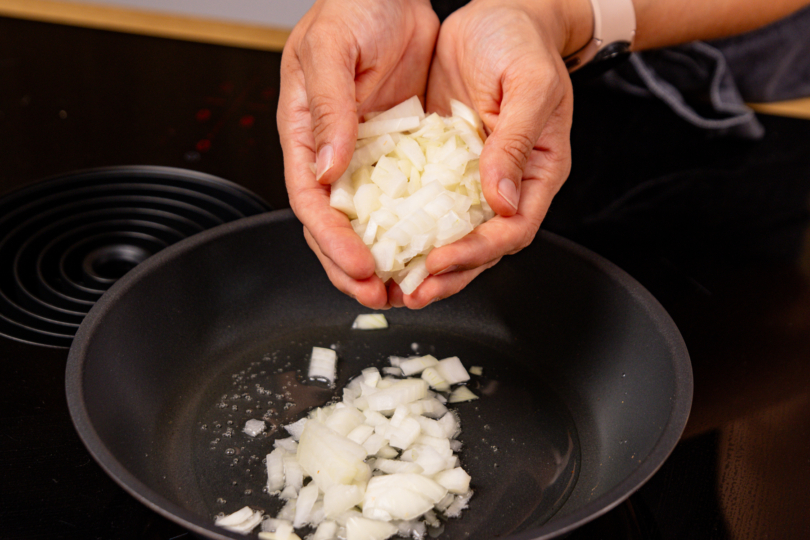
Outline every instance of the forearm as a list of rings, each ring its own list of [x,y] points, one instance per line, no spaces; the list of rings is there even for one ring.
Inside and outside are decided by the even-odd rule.
[[[633,0],[636,16],[636,34],[632,49],[638,51],[676,45],[696,40],[707,40],[739,34],[761,27],[785,17],[809,4],[810,0]],[[537,21],[549,21],[549,11],[560,14],[563,26],[561,36],[557,41],[560,53],[565,57],[585,46],[593,34],[593,15],[590,0],[515,0],[530,9]]]
[[[637,19],[637,30],[633,46],[634,51],[669,46],[696,40],[708,40],[743,33],[771,23],[788,15],[809,4],[807,0],[633,0]]]

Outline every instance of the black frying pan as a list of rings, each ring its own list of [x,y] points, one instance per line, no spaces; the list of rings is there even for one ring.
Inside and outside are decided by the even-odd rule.
[[[657,470],[677,443],[688,416],[692,393],[691,368],[685,346],[673,322],[651,295],[617,267],[566,240],[541,231],[532,246],[484,273],[462,293],[420,311],[387,311],[390,329],[366,332],[349,330],[355,315],[368,311],[333,288],[302,238],[301,226],[288,210],[240,220],[194,236],[153,256],[130,272],[103,296],[83,322],[70,352],[66,379],[69,408],[78,432],[100,465],[136,499],[195,533],[211,538],[241,538],[213,525],[213,516],[249,505],[272,513],[281,506],[261,491],[267,477],[261,460],[272,447],[272,437],[251,439],[240,431],[246,420],[266,415],[274,426],[285,424],[332,397],[333,392],[301,383],[311,347],[336,345],[340,357],[339,386],[368,365],[384,365],[388,356],[430,352],[439,357],[458,355],[467,366],[482,365],[485,373],[473,382],[481,400],[458,405],[463,427],[462,463],[471,475],[476,493],[462,519],[449,521],[442,539],[535,539],[556,537],[611,509],[635,491]]]

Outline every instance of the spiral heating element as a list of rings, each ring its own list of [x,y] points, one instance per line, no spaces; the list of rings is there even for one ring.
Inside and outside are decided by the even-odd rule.
[[[164,248],[194,234],[227,222],[268,211],[268,205],[254,194],[235,184],[202,173],[158,167],[121,167],[82,172],[37,183],[0,198],[0,334],[18,341],[53,347],[69,347],[82,320],[102,294],[129,270]]]

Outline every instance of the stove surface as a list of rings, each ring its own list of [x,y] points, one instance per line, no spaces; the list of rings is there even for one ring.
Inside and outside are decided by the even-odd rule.
[[[657,103],[612,93],[596,83],[576,88],[572,174],[553,205],[544,226],[595,250],[628,271],[659,299],[681,329],[692,358],[696,386],[692,414],[681,442],[659,472],[624,504],[570,535],[571,539],[653,538],[658,539],[809,538],[810,526],[805,514],[810,498],[810,344],[810,122],[763,116],[767,136],[756,142],[710,137],[684,124]],[[179,167],[216,175],[248,188],[276,208],[287,207],[281,154],[275,124],[280,54],[269,53],[0,18],[0,196],[49,177],[92,167],[135,164]],[[104,538],[175,539],[191,535],[134,500],[102,472],[83,447],[70,422],[64,395],[64,368],[68,350],[31,345],[0,337],[0,458],[6,467],[0,485],[0,535],[4,538]]]

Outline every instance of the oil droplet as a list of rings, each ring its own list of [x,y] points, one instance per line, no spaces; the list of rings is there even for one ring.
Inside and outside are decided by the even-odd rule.
[[[253,494],[251,489],[247,489],[244,491],[244,495],[248,496]]]
[[[222,499],[221,497],[216,500],[217,504],[225,504],[227,502],[223,497]]]
[[[229,448],[225,450],[225,455],[232,456],[230,455],[235,455],[236,451],[232,448]]]

